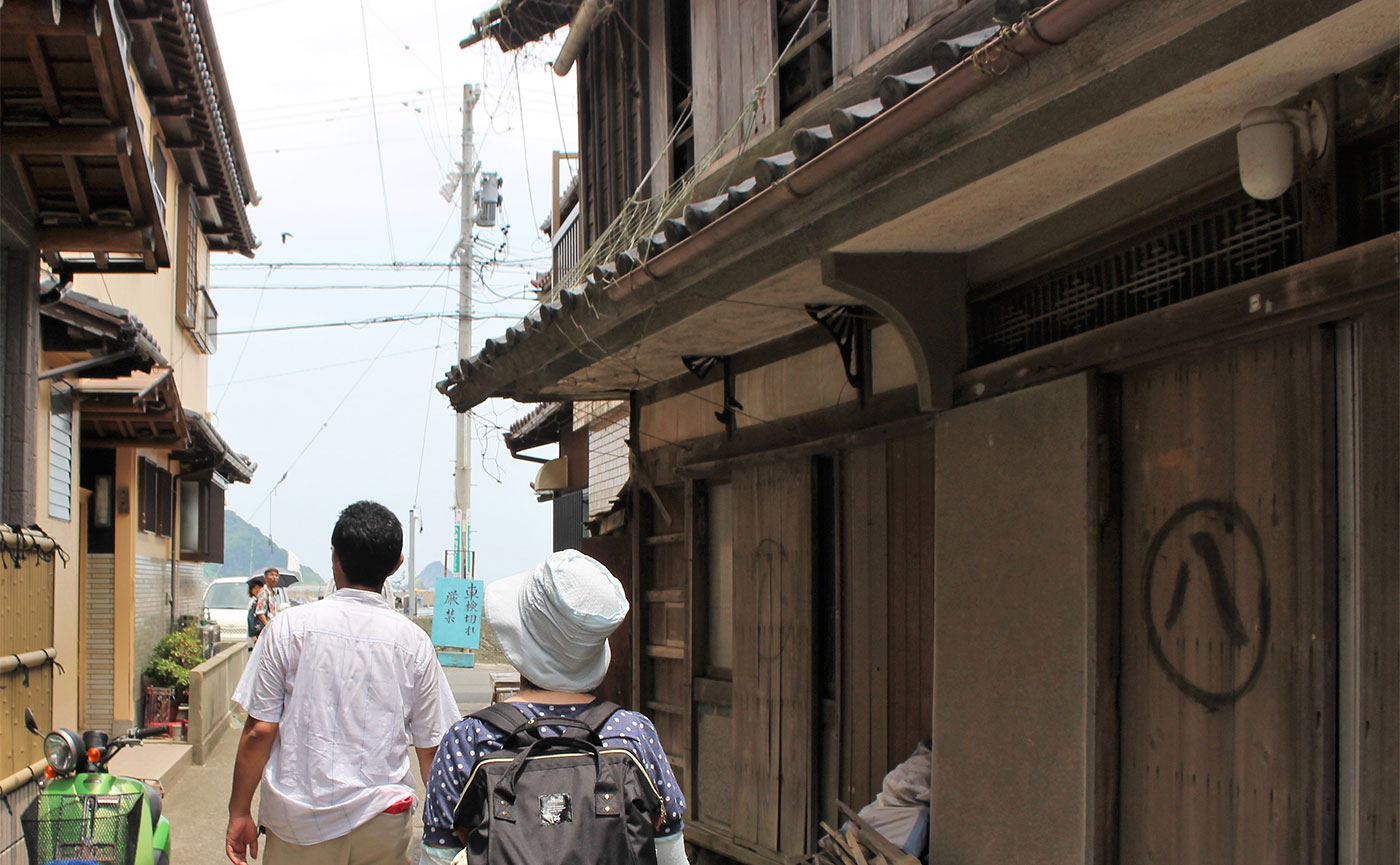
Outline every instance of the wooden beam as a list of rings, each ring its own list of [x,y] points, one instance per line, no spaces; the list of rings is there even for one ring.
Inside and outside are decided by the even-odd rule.
[[[70,227],[40,227],[35,229],[35,244],[42,250],[98,252],[142,253],[149,250],[151,238],[149,229],[74,226]]]
[[[123,116],[107,71],[104,45],[102,35],[102,18],[99,11],[101,4],[95,4],[89,13],[92,23],[86,38],[87,47],[104,112],[108,118],[114,122],[122,122]]]
[[[111,156],[128,156],[131,152],[131,143],[128,129],[124,126],[102,127],[51,126],[36,128],[17,128],[7,129],[4,134],[5,150],[12,155]]]
[[[73,14],[62,16],[60,0],[11,0],[0,5],[0,29],[10,33],[23,34],[37,33],[43,35],[81,35],[85,32],[83,17]]]
[[[919,414],[914,416],[886,422],[834,435],[810,439],[805,442],[700,461],[681,464],[675,468],[675,474],[683,478],[707,477],[765,464],[773,459],[775,449],[781,449],[784,458],[805,457],[825,453],[833,453],[876,442],[923,433],[934,427],[935,414]]]
[[[915,368],[921,411],[933,411],[948,407],[952,401],[954,374],[966,364],[966,256],[934,253],[830,253],[822,259],[823,283],[870,305],[897,330],[910,353]]]
[[[919,414],[916,387],[912,385],[874,395],[865,407],[852,402],[737,430],[732,440],[720,433],[684,442],[685,451],[670,445],[648,451],[660,483],[671,483],[668,473],[683,478],[722,475],[737,468],[762,465],[772,461],[774,451],[781,450],[784,457],[797,457],[838,450],[899,435],[920,432],[930,428],[934,416]],[[664,456],[675,458],[678,464],[666,470]]]
[[[45,108],[51,120],[57,121],[61,116],[61,110],[45,50],[37,33],[31,31],[26,38],[27,52]]]
[[[1167,353],[1178,353],[1197,345],[1216,345],[1225,340],[1257,336],[1271,330],[1342,317],[1377,300],[1394,296],[1400,277],[1400,233],[1393,233],[1221,290],[1128,319],[959,374],[955,380],[954,402],[967,403],[1093,367],[1116,368],[1138,364]]]
[[[34,190],[33,180],[23,160],[17,156],[13,156],[12,161],[16,174],[20,181],[20,185],[25,196],[31,214],[37,214],[39,210],[38,200]]]
[[[84,223],[90,222],[91,210],[85,182],[75,157],[70,155],[63,155],[62,160],[69,183],[72,189],[80,217]]]

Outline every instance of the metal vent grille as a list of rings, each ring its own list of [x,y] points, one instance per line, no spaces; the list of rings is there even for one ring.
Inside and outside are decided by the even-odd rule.
[[[1400,230],[1400,142],[1387,141],[1368,148],[1361,154],[1358,225],[1361,240],[1371,239]]]
[[[1302,221],[1297,187],[1279,199],[1265,202],[1234,198],[1200,215],[1129,246],[1067,267],[971,305],[972,365],[985,364],[1226,287],[1302,261]]]

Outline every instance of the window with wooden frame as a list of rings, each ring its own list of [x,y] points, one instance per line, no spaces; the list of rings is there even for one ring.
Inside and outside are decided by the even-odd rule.
[[[176,312],[179,322],[187,329],[194,329],[197,324],[199,277],[198,243],[200,228],[198,217],[198,206],[193,186],[189,184],[181,184],[178,189],[177,218],[176,303]]]
[[[619,0],[611,13],[597,24],[578,63],[580,105],[578,109],[581,164],[582,218],[584,222],[584,249],[593,242],[623,213],[646,172],[641,156],[645,148],[645,113],[641,91],[640,52],[645,50],[636,34],[646,31],[636,0]]]
[[[833,54],[829,0],[776,0],[776,50],[782,52],[778,61],[778,122],[782,123],[796,110],[832,86],[834,78]]]
[[[224,550],[224,485],[216,474],[202,479],[182,479],[180,483],[180,516],[179,535],[180,559],[184,561],[209,562],[222,562]]]
[[[138,464],[139,481],[138,494],[139,501],[138,524],[139,530],[163,537],[169,537],[173,528],[173,507],[174,501],[173,478],[170,472],[153,461],[143,457]]]
[[[690,0],[673,0],[666,8],[666,68],[668,79],[670,114],[670,131],[674,136],[670,153],[671,169],[670,176],[672,184],[679,184],[695,165],[695,142],[692,92],[693,88],[691,5]]]

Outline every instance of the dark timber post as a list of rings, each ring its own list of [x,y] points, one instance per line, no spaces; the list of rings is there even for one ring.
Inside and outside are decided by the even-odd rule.
[[[966,261],[963,255],[932,253],[831,253],[822,258],[823,284],[846,293],[874,309],[897,330],[911,354],[916,374],[920,410],[935,411],[951,406],[953,394],[953,378],[965,365],[967,339],[965,321]]]

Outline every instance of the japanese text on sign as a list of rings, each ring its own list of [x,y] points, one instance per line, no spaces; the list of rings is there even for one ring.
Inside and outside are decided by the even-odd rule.
[[[438,580],[435,587],[434,613],[432,634],[434,646],[467,649],[479,649],[483,614],[484,582],[470,579],[444,578]]]

